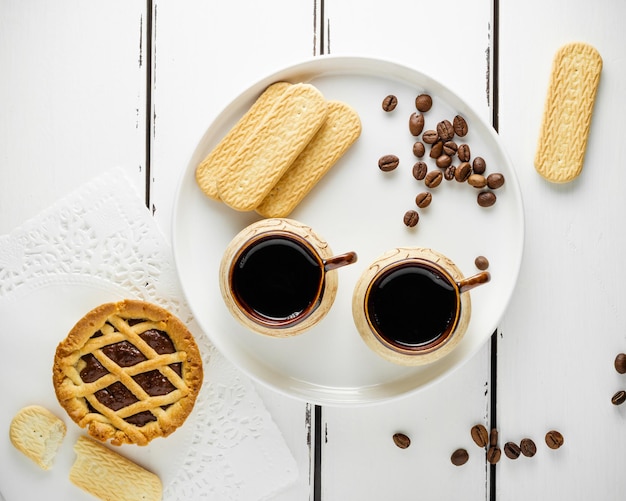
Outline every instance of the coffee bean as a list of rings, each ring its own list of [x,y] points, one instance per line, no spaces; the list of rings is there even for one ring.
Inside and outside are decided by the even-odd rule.
[[[471,155],[470,146],[464,143],[459,145],[457,151],[457,155],[460,161],[463,162],[469,162]]]
[[[391,171],[397,168],[399,164],[399,159],[396,155],[388,154],[390,155],[385,155],[380,158],[378,162],[379,169],[383,171],[387,172]]]
[[[396,107],[398,103],[397,97],[394,95],[388,95],[383,99],[382,104],[382,108],[385,112],[389,112],[394,110]]]
[[[489,266],[489,262],[487,258],[481,255],[475,258],[475,267],[482,271],[487,270]]]
[[[418,180],[423,180],[426,176],[428,169],[427,170],[427,165],[425,162],[419,161],[414,164],[412,171],[413,177]]]
[[[429,155],[430,157],[435,159],[442,155],[443,153],[443,142],[441,141],[437,141],[431,146],[431,150]]]
[[[626,391],[622,390],[620,390],[614,394],[611,400],[611,402],[615,405],[620,405],[626,402]]]
[[[409,447],[411,442],[410,438],[406,435],[402,433],[395,433],[392,438],[396,446],[402,449],[405,449]]]
[[[453,465],[458,466],[464,465],[468,461],[469,457],[468,451],[462,448],[459,448],[453,452],[450,459]]]
[[[614,363],[614,366],[617,372],[621,374],[625,374],[626,372],[626,354],[622,353],[621,353],[616,356]]]
[[[455,179],[455,174],[456,166],[452,165],[449,165],[444,171],[444,178],[448,181]]]
[[[504,454],[509,458],[514,460],[518,458],[520,456],[521,452],[521,451],[520,447],[516,444],[512,442],[507,442],[504,446]]]
[[[504,176],[500,173],[492,173],[487,176],[487,186],[491,189],[498,189],[504,184],[505,180]]]
[[[421,193],[420,193],[416,196],[415,201],[416,205],[421,208],[424,208],[429,206],[432,200],[432,194],[427,192],[423,192]]]
[[[446,168],[450,166],[452,162],[452,161],[451,157],[445,154],[443,154],[438,157],[437,156],[436,163],[437,167],[442,168]]]
[[[439,136],[444,142],[450,140],[454,137],[454,129],[452,124],[447,120],[443,120],[437,124],[436,130]]]
[[[441,181],[442,183],[443,176],[442,172],[438,170],[434,170],[436,171],[431,171],[426,174],[425,181],[425,185],[430,188],[434,188],[440,185]]]
[[[546,433],[545,441],[549,448],[553,449],[557,449],[561,447],[564,443],[564,439],[563,435],[559,432],[555,430],[551,430]]]
[[[423,142],[427,144],[431,144],[431,145],[438,141],[439,137],[437,132],[434,130],[427,130],[423,133],[422,138]]]
[[[404,218],[404,224],[409,227],[414,227],[418,224],[419,220],[419,214],[414,210],[409,210],[405,213]]]
[[[477,202],[479,206],[484,207],[484,208],[493,206],[496,202],[497,196],[492,192],[487,191],[483,191],[478,194],[477,198]]]
[[[443,152],[448,155],[450,156],[454,156],[457,152],[458,148],[457,144],[453,141],[448,141],[443,144]]]
[[[458,115],[453,118],[453,127],[456,135],[460,137],[464,137],[468,132],[468,126],[466,120],[462,116]]]
[[[418,136],[422,133],[424,126],[425,121],[424,120],[424,115],[416,113],[411,113],[409,121],[409,130],[412,136]]]
[[[526,438],[520,441],[520,449],[522,454],[527,457],[533,457],[536,453],[536,446],[533,440],[529,438]]]
[[[472,173],[472,168],[469,162],[463,162],[456,168],[455,173],[455,179],[459,182],[463,182],[467,181],[469,177]]]
[[[498,432],[496,428],[492,428],[490,432],[489,439],[489,445],[493,447],[497,445],[498,441]]]
[[[473,166],[473,172],[476,174],[482,174],[485,172],[486,168],[486,164],[485,160],[481,157],[475,157],[473,161],[472,168]]]
[[[415,101],[415,105],[418,111],[425,112],[429,111],[432,106],[432,99],[430,95],[426,94],[421,94],[416,97]]]
[[[491,446],[488,450],[486,455],[487,461],[491,464],[495,464],[500,460],[501,456],[501,450],[499,447],[495,446]]]
[[[487,184],[486,178],[483,175],[479,174],[471,174],[467,180],[470,185],[476,188],[484,188]]]
[[[481,424],[477,424],[470,429],[471,436],[476,445],[480,447],[484,447],[488,444],[489,437],[488,433],[485,427]]]
[[[416,157],[420,158],[424,156],[425,152],[425,147],[424,143],[418,141],[414,143],[413,148],[413,153]]]

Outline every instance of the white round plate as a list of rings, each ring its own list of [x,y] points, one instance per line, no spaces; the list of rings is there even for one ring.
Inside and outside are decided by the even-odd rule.
[[[513,167],[499,144],[496,133],[470,107],[444,86],[416,70],[393,62],[363,57],[320,56],[274,73],[251,86],[225,108],[207,130],[190,159],[176,195],[173,223],[174,255],[184,293],[199,324],[223,354],[254,379],[291,396],[322,405],[352,405],[379,402],[413,392],[451,372],[470,357],[490,338],[505,310],[516,282],[522,258],[524,225],[521,195]],[[296,338],[276,339],[251,333],[233,320],[221,298],[218,280],[219,262],[228,243],[243,227],[261,218],[255,213],[240,213],[204,196],[195,183],[195,166],[206,156],[270,83],[281,80],[312,83],[329,99],[343,100],[357,110],[362,122],[362,135],[349,151],[318,184],[289,217],[307,224],[328,241],[336,254],[356,250],[359,262],[339,270],[339,293],[329,314],[318,326]],[[451,258],[467,276],[477,272],[473,261],[479,254],[488,257],[493,281],[472,291],[472,318],[465,338],[452,353],[432,365],[414,368],[400,367],[384,360],[367,348],[354,326],[351,311],[352,292],[360,273],[380,254],[396,246],[422,246],[434,248]],[[482,156],[487,162],[487,173],[500,172],[506,177],[505,185],[496,191],[497,204],[483,209],[475,201],[479,191],[465,183],[446,181],[432,190],[433,202],[427,209],[420,209],[419,225],[408,229],[402,222],[406,210],[415,208],[414,197],[427,188],[412,176],[412,165],[418,160],[411,151],[415,139],[408,131],[409,115],[415,111],[415,97],[424,91],[433,97],[433,108],[425,114],[426,129],[434,129],[439,121],[462,114],[470,125],[468,135],[455,141],[469,144],[473,156]],[[401,164],[393,172],[379,171],[378,159],[384,154],[396,154]],[[397,95],[399,103],[394,111],[386,114],[380,105],[387,94]],[[425,158],[431,170],[435,168],[433,159]]]

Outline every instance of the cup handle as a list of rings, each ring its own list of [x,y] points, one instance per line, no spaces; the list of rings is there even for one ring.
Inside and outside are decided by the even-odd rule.
[[[327,272],[347,265],[355,263],[357,260],[357,254],[354,252],[348,252],[324,260],[324,268],[325,272]]]
[[[482,272],[467,278],[465,278],[457,283],[460,293],[468,291],[478,286],[489,282],[491,277],[489,272],[485,271]]]

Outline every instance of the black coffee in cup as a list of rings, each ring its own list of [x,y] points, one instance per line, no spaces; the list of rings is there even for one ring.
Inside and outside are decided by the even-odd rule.
[[[381,338],[390,344],[404,350],[427,350],[445,341],[455,326],[460,307],[459,292],[454,281],[447,277],[444,272],[420,261],[410,261],[384,271],[371,283],[365,301],[366,315],[371,326]]]

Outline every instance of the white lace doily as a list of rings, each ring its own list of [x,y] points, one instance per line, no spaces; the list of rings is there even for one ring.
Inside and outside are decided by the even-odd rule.
[[[57,336],[46,342],[53,348],[67,333],[50,332],[51,317],[64,311],[62,307],[54,308],[55,301],[61,305],[65,298],[84,296],[83,289],[89,285],[89,297],[107,302],[112,294],[146,300],[163,306],[187,323],[195,336],[204,358],[205,381],[194,409],[184,426],[170,437],[156,440],[142,450],[122,449],[154,471],[163,472],[164,500],[246,500],[266,499],[292,483],[297,478],[297,466],[280,433],[249,379],[222,357],[197,327],[183,298],[170,248],[147,209],[121,169],[114,169],[84,186],[7,235],[0,236],[0,311],[9,317],[3,324],[24,325],[24,313],[19,305],[50,304],[49,314],[40,321],[47,336]],[[32,473],[9,470],[27,467],[19,461],[13,461],[0,477],[4,485]],[[64,464],[59,460],[53,469],[60,482],[67,482],[68,471],[63,471]],[[47,394],[51,382],[45,380],[31,394]],[[13,399],[28,398],[28,388],[22,388]],[[53,352],[41,354],[43,364],[49,358],[52,366]],[[12,402],[11,409],[36,402]],[[28,334],[14,343],[28,343]],[[65,416],[61,415],[70,429],[74,424]],[[8,444],[8,429],[0,435]],[[58,323],[65,326],[70,319],[62,318]],[[37,317],[28,321],[37,326]],[[34,386],[40,383],[31,379],[29,383]],[[44,366],[43,375],[52,370]]]

